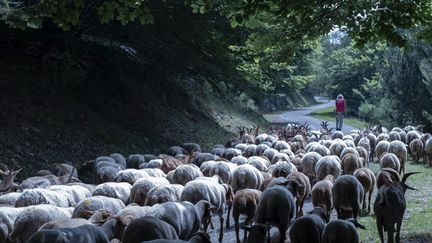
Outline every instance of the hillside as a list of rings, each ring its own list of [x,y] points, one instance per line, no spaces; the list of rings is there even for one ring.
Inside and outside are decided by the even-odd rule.
[[[234,136],[238,126],[265,125],[265,121],[258,112],[254,101],[228,81],[238,78],[231,76],[214,59],[204,55],[172,35],[163,35],[150,29],[145,30],[150,34],[158,35],[155,39],[169,38],[178,45],[188,48],[187,52],[183,49],[162,42],[158,43],[152,42],[153,46],[141,51],[115,43],[107,46],[102,38],[82,38],[73,43],[64,51],[64,43],[41,42],[37,39],[16,31],[8,30],[9,38],[16,42],[3,42],[0,48],[0,103],[1,107],[0,120],[0,162],[11,163],[12,159],[29,169],[23,174],[29,174],[33,168],[47,168],[49,164],[66,162],[76,164],[101,155],[117,152],[127,155],[133,153],[161,153],[170,146],[186,142],[198,142],[207,150],[213,144],[222,143]],[[34,50],[30,49],[35,43],[40,45]],[[144,53],[156,49],[160,52]]]

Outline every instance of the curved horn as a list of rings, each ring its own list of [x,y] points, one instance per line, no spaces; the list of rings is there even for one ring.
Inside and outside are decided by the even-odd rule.
[[[402,177],[402,182],[405,183],[406,179],[410,176],[414,174],[418,174],[422,172],[411,172],[409,173],[404,174],[403,179]]]
[[[381,171],[384,171],[390,174],[393,180],[394,179],[398,181],[400,181],[399,173],[393,169],[389,168],[382,168]]]

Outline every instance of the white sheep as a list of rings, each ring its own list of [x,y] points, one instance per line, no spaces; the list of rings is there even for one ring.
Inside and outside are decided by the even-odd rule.
[[[158,186],[152,189],[148,192],[147,197],[144,203],[145,206],[152,206],[158,203],[171,202],[176,202],[180,201],[181,194],[184,188],[184,186],[179,184],[167,184],[169,185],[164,185]]]
[[[44,224],[51,221],[56,220],[67,219],[71,218],[71,215],[73,208],[64,208],[58,207],[51,205],[38,205],[34,206],[26,207],[19,215],[16,219],[14,223],[14,227],[12,231],[9,236],[9,240],[19,243],[26,243],[35,232]]]
[[[233,174],[233,179],[231,184],[235,193],[238,190],[249,188],[254,189],[260,189],[264,180],[264,178],[261,172],[255,167],[249,164],[245,164],[237,167]]]
[[[72,216],[74,218],[83,218],[88,219],[93,214],[88,212],[93,212],[99,209],[103,209],[108,210],[111,214],[115,214],[125,207],[125,205],[120,199],[102,196],[93,196],[83,200],[78,203],[73,211]]]
[[[173,178],[173,182],[171,183],[185,185],[186,183],[195,179],[196,178],[203,176],[203,174],[197,166],[192,164],[185,164],[177,167],[174,171]]]
[[[72,196],[66,192],[62,191],[53,191],[42,188],[36,188],[32,189],[25,189],[15,203],[15,207],[23,207],[33,205],[48,204],[59,207],[68,207],[75,206],[75,202]]]
[[[333,155],[329,155],[331,156],[325,156],[323,157],[317,162],[315,170],[316,172],[316,180],[319,181],[323,179],[326,175],[333,175],[335,179],[336,178],[341,175],[341,164],[340,160],[337,156]]]
[[[165,185],[170,183],[166,178],[160,177],[150,177],[148,178],[142,178],[137,180],[132,187],[130,191],[129,203],[136,203],[141,206],[143,206],[146,199],[149,191],[154,188],[158,186]]]
[[[92,196],[104,196],[112,198],[116,198],[121,200],[125,203],[128,201],[131,191],[132,186],[128,183],[124,182],[108,182],[101,184],[97,185],[95,189],[92,194]]]

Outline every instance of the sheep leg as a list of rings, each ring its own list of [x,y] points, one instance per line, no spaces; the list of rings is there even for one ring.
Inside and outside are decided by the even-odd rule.
[[[390,243],[394,243],[394,225],[386,230],[389,230],[387,231],[388,235],[388,241],[386,242]]]
[[[300,201],[299,216],[303,216],[303,208],[304,202],[306,197],[305,197]]]
[[[381,217],[377,216],[376,221],[377,230],[380,238],[380,242],[383,243],[384,243],[383,228],[382,224]]]
[[[219,242],[222,242],[224,233],[223,230],[224,230],[223,228],[224,220],[222,212],[219,216],[220,220],[220,231],[219,238]]]
[[[340,206],[336,204],[335,206],[334,204],[334,207],[337,213],[337,218],[339,219],[343,219],[342,212],[341,211],[343,210],[338,207]]]
[[[353,213],[353,217],[356,221],[357,219],[357,217],[360,210],[359,205],[358,207],[357,203],[356,203],[352,205]]]
[[[229,229],[230,227],[230,215],[232,207],[232,204],[230,204],[229,206],[228,204],[228,209],[226,223],[226,229]]]
[[[239,234],[239,214],[238,214],[236,209],[234,207],[233,212],[233,214],[235,230],[236,237],[237,243],[240,243]],[[245,240],[246,236],[246,234],[244,238]],[[226,216],[229,217],[229,216],[230,215]]]
[[[366,191],[363,196],[362,209],[363,210],[367,209],[366,208]]]
[[[369,195],[368,200],[369,201],[368,206],[368,212],[370,213],[371,208],[370,210],[371,202],[371,197],[373,192],[373,188],[369,191]]]
[[[400,243],[400,232],[402,221],[399,221],[397,224],[396,238],[396,242],[399,243]]]

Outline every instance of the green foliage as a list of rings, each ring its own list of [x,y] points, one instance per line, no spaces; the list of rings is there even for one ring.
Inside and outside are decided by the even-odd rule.
[[[66,31],[73,29],[78,30],[97,23],[96,18],[102,23],[107,23],[113,21],[118,21],[123,25],[133,21],[138,20],[143,24],[153,23],[153,18],[146,4],[147,0],[92,0],[45,0],[35,4],[27,6],[23,3],[12,7],[8,6],[2,7],[0,4],[0,9],[7,9],[0,19],[14,27],[23,29],[28,28],[41,28],[45,21],[50,21],[60,28]]]

